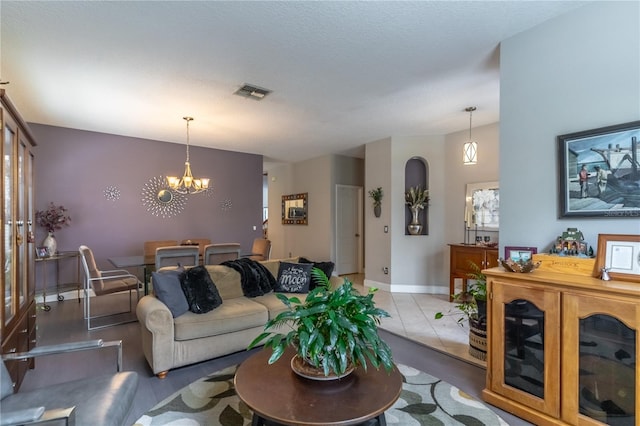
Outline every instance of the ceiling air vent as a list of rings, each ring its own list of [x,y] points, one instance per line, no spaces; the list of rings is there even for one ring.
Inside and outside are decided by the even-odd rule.
[[[235,94],[244,97],[256,100],[261,100],[265,98],[269,94],[273,91],[255,86],[253,85],[245,84],[233,93]]]

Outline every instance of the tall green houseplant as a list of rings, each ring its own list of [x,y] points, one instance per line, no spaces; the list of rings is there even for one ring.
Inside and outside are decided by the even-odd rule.
[[[290,345],[295,348],[297,355],[312,366],[323,370],[325,377],[332,373],[342,375],[351,366],[361,366],[366,370],[368,362],[376,368],[382,366],[388,371],[393,370],[393,360],[390,348],[379,336],[377,328],[382,317],[390,317],[387,312],[376,307],[373,298],[376,289],[370,289],[366,295],[360,294],[353,286],[352,282],[345,278],[343,283],[332,289],[328,279],[320,269],[313,268],[312,275],[323,283],[308,293],[304,302],[295,296],[289,298],[282,294],[277,294],[278,298],[289,308],[266,323],[264,332],[255,338],[248,348],[250,349],[264,343],[265,348],[271,348],[273,353],[269,359],[269,364],[276,362]],[[285,327],[289,329],[285,334],[274,331]]]

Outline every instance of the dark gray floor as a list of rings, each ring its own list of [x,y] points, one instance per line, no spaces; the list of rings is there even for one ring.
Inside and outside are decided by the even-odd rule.
[[[141,349],[139,324],[135,322],[88,332],[82,318],[82,305],[75,300],[51,303],[51,311],[37,310],[37,333],[38,345],[43,345],[90,339],[123,340],[123,369],[139,372],[139,386],[127,424],[131,424],[158,402],[190,383],[210,373],[240,362],[248,356],[246,351],[170,371],[166,379],[161,380],[153,375],[145,360]],[[450,383],[479,399],[485,382],[485,370],[394,334],[381,331],[381,336],[391,346],[396,361],[424,371]],[[41,387],[49,383],[60,382],[115,370],[115,355],[109,349],[98,351],[83,352],[39,358],[35,369],[28,372],[21,389],[27,390]],[[527,425],[531,424],[491,406],[509,425]],[[105,296],[98,298],[97,303],[128,303],[120,296]]]

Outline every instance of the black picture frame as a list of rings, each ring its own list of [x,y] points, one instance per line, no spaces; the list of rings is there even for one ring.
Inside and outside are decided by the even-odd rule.
[[[559,201],[559,217],[587,217],[640,218],[640,194],[636,188],[640,181],[640,167],[637,163],[640,159],[640,120],[626,123],[557,136],[558,152]],[[586,172],[586,185],[581,183],[580,172],[584,165]],[[636,162],[634,167],[634,157]]]

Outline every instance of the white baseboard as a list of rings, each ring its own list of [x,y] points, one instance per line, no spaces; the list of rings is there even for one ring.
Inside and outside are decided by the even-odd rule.
[[[427,286],[405,285],[398,285],[383,283],[367,279],[365,279],[363,283],[365,287],[373,287],[385,291],[393,293],[403,293],[426,294],[448,294],[448,289],[443,286]]]

